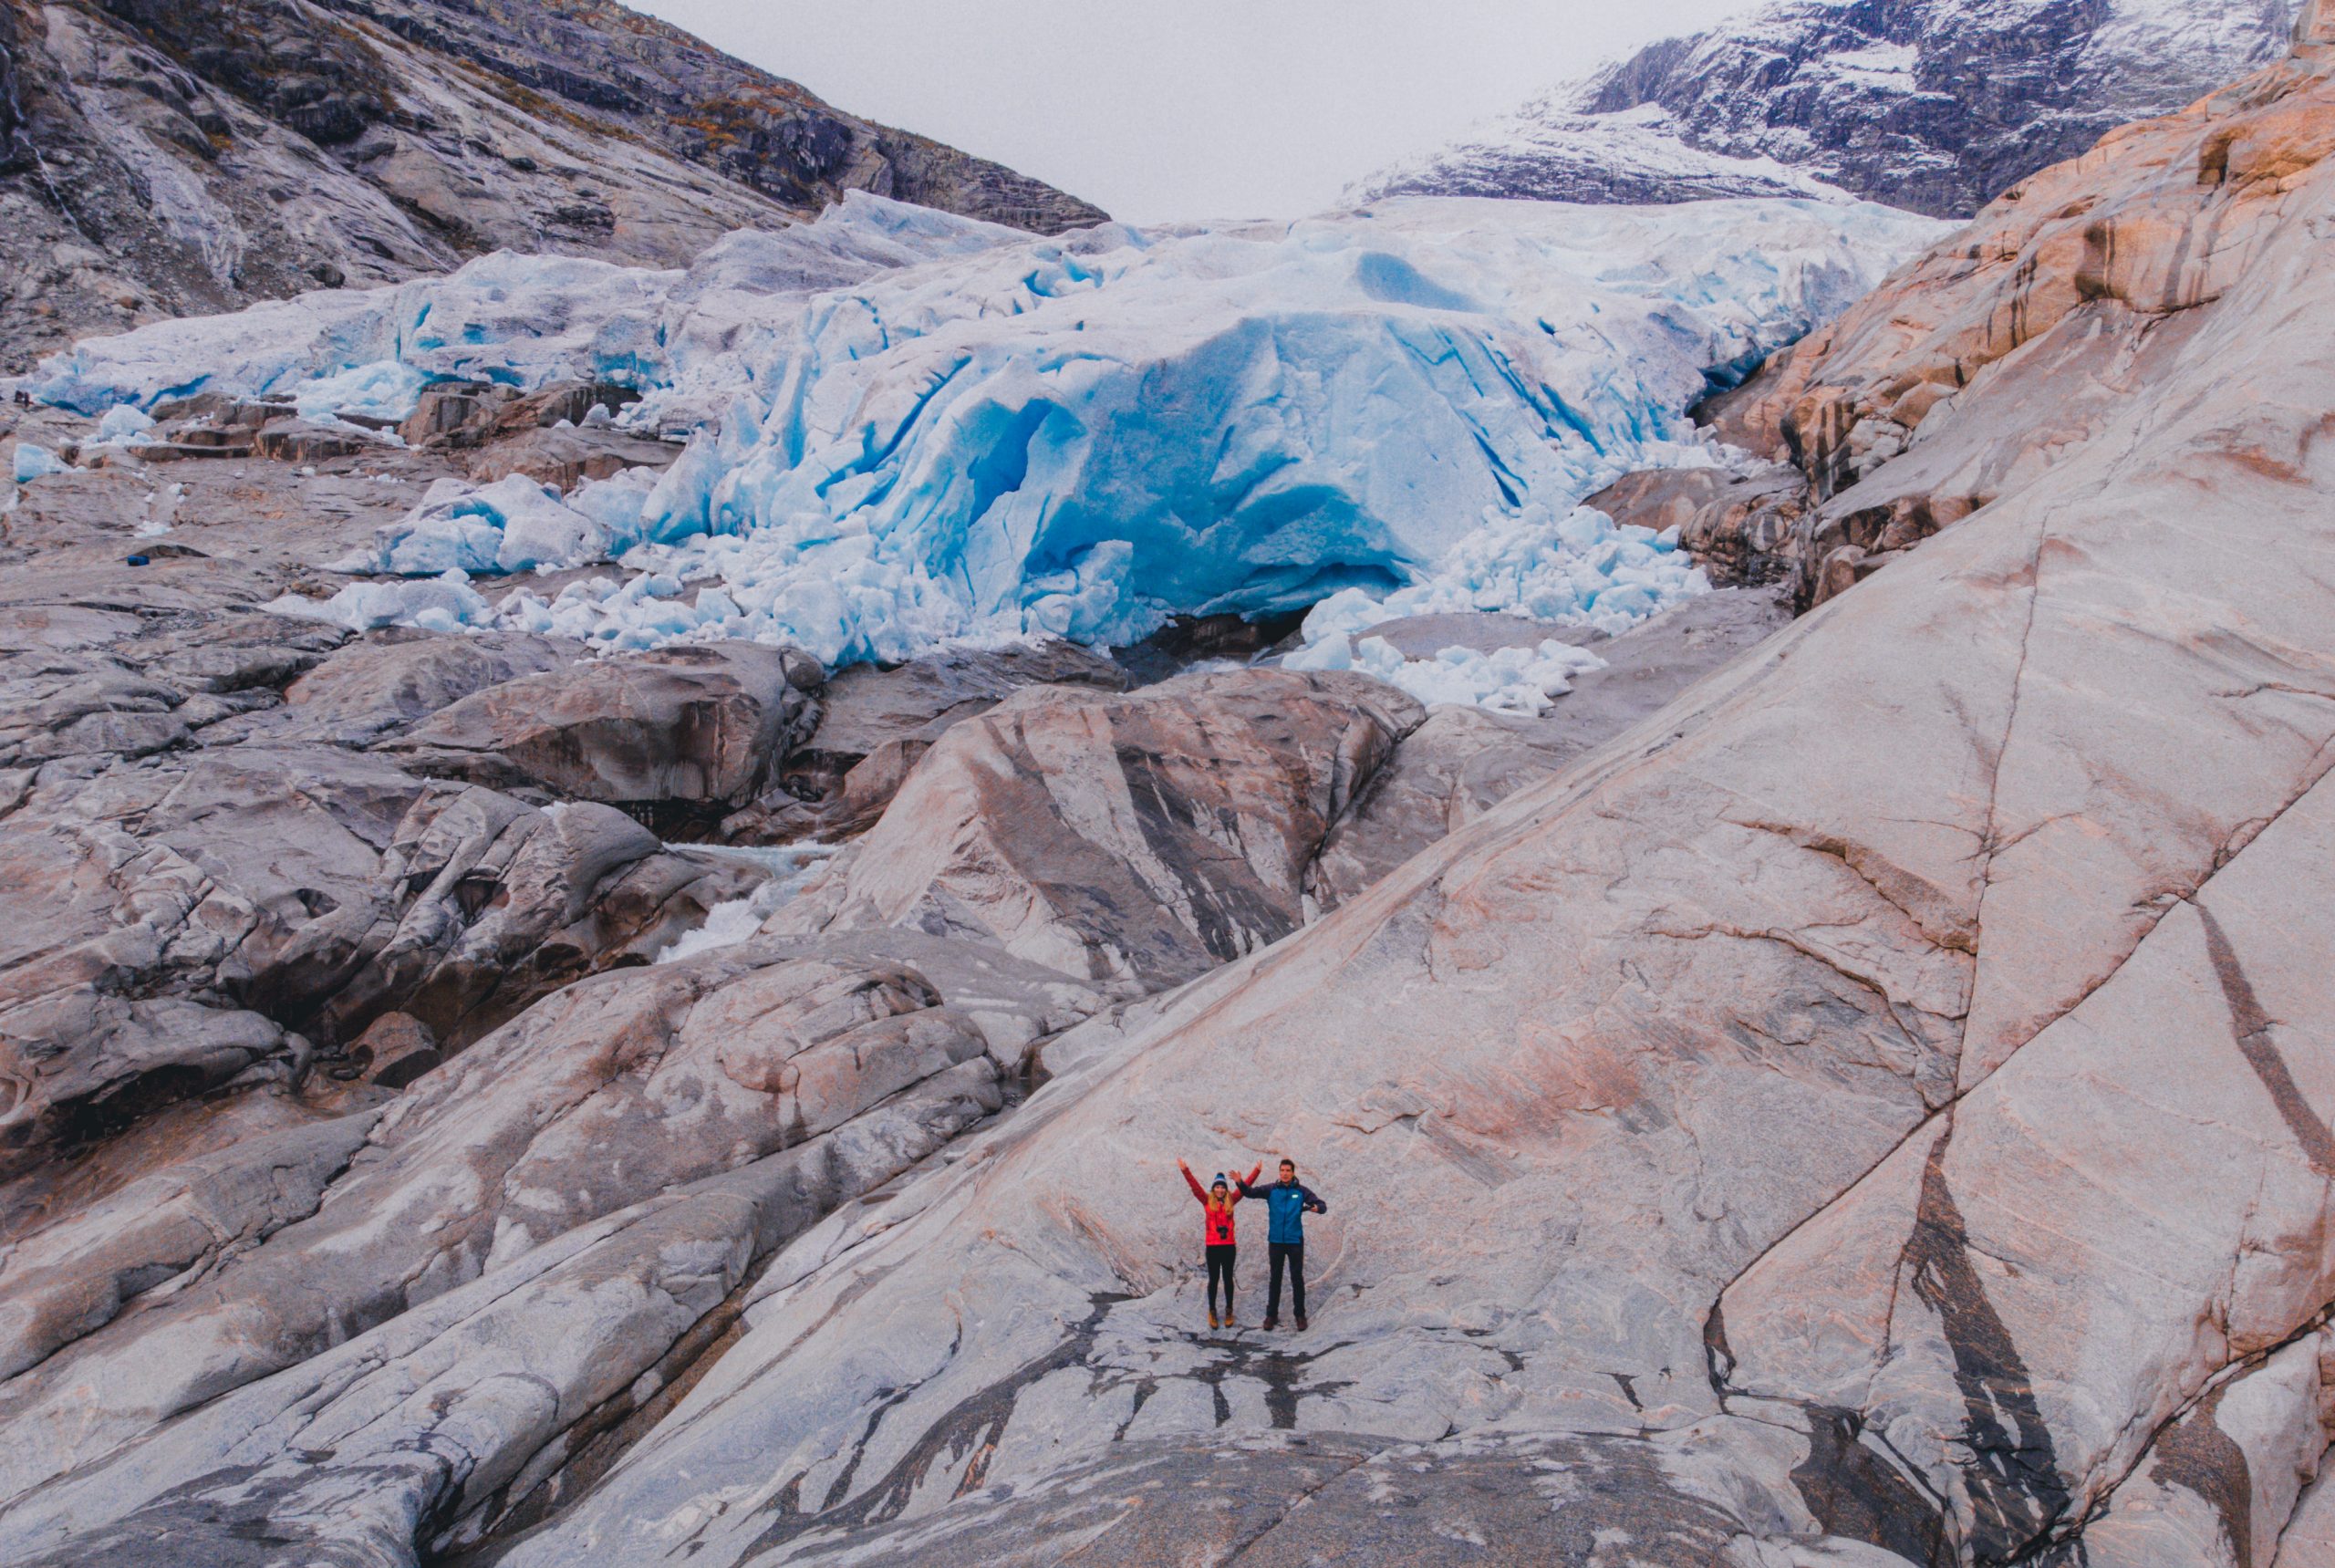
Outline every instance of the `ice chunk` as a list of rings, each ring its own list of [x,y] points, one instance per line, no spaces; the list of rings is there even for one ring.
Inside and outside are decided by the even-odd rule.
[[[102,444],[130,444],[154,429],[155,420],[134,406],[123,405],[109,410],[99,422],[96,440]]]
[[[1309,644],[1338,633],[1352,635],[1391,619],[1421,615],[1469,612],[1509,613],[1555,624],[1583,625],[1611,633],[1624,629],[1656,608],[1708,588],[1707,577],[1676,545],[1676,537],[1639,527],[1616,527],[1608,516],[1586,506],[1573,509],[1560,520],[1537,504],[1512,513],[1489,509],[1480,526],[1468,534],[1419,581],[1385,594],[1352,587],[1322,600],[1308,615],[1302,630]]]
[[[421,391],[431,379],[416,368],[388,358],[302,382],[290,389],[296,411],[304,419],[323,421],[351,414],[400,421],[413,414]]]
[[[451,632],[489,623],[493,610],[483,597],[469,586],[465,574],[456,569],[432,579],[352,583],[323,602],[286,594],[263,607],[275,613],[331,622],[359,632],[393,625],[411,626],[432,631]]]
[[[448,572],[507,573],[536,567],[565,567],[605,560],[610,542],[609,531],[597,517],[563,504],[556,491],[524,475],[513,475],[482,487],[455,478],[434,482],[420,504],[397,523],[378,530],[373,553],[337,563],[334,569],[352,572],[436,576]]]
[[[49,449],[32,442],[19,441],[16,447],[14,460],[14,478],[16,484],[25,484],[42,477],[71,472],[71,466]]]
[[[1489,652],[1464,647],[1445,648],[1433,659],[1407,659],[1385,638],[1367,637],[1355,640],[1345,631],[1333,631],[1284,660],[1284,668],[1300,670],[1355,670],[1393,684],[1425,704],[1464,704],[1533,716],[1548,710],[1553,698],[1570,690],[1572,676],[1603,667],[1603,660],[1588,650],[1550,639],[1534,649],[1505,648]]]

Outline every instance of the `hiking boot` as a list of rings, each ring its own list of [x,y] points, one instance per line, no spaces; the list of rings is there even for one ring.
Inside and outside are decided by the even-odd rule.
[[[1224,1316],[1221,1327],[1229,1330],[1238,1328],[1237,1318],[1229,1311]]]
[[[1276,1316],[1269,1315],[1264,1319],[1261,1326],[1264,1330],[1271,1331],[1278,1327],[1279,1321]]]
[[[1304,1332],[1309,1327],[1307,1316],[1301,1314],[1295,1317],[1295,1327],[1298,1332]]]
[[[1209,1315],[1209,1326],[1212,1331],[1219,1327],[1219,1316],[1215,1311],[1211,1310]]]

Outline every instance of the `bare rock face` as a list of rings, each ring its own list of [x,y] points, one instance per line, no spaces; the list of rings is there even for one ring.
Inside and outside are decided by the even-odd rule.
[[[303,930],[298,981],[319,987],[318,1028],[344,1037],[350,1106],[213,1142],[161,1108],[115,1140],[187,1151],[156,1169],[122,1168],[24,1196],[20,1241],[0,1259],[0,1422],[48,1435],[0,1474],[10,1558],[85,1550],[95,1528],[133,1563],[158,1542],[181,1553],[265,1517],[273,1538],[327,1551],[442,1552],[527,1527],[587,1487],[703,1373],[774,1250],[820,1219],[883,1228],[887,1210],[856,1203],[995,1111],[1040,1044],[1110,1009],[1113,991],[1156,988],[1295,926],[1303,864],[1417,710],[1365,679],[1260,671],[1194,678],[1129,696],[1074,685],[1026,688],[980,716],[1012,663],[860,684],[857,722],[869,735],[928,708],[939,742],[835,885],[740,946],[588,979],[542,972],[541,950],[611,954],[619,945],[562,932],[493,954],[477,932],[545,901],[503,870],[455,946],[475,982],[538,983],[531,1007],[474,1044],[457,1018],[483,1019],[409,913],[390,943],[331,971],[323,937]],[[352,851],[339,890],[352,903],[410,885],[442,818],[474,820],[490,856],[498,813],[566,841],[568,909],[616,924],[643,868],[684,859],[604,805],[532,809],[487,788],[431,782],[393,763],[513,712],[642,713],[621,659],[509,673],[566,654],[560,647],[374,637],[332,651],[295,680],[284,724],[326,734],[378,703],[392,738],[365,752],[308,744],[374,785],[378,866]],[[978,850],[1055,904],[1050,932],[926,920],[918,909],[970,909]],[[642,668],[787,686],[788,658],[752,647]],[[947,853],[905,919],[872,902],[920,841]],[[967,787],[1003,749],[1056,768],[1001,790]],[[251,739],[197,757],[283,771],[289,742]],[[1089,973],[1091,948],[1138,954],[1147,967]],[[400,734],[403,715],[467,685],[480,689]],[[1054,655],[1047,669],[1105,679],[1092,658]],[[936,836],[935,804],[955,801],[971,815]],[[572,841],[607,826],[598,859]],[[109,1476],[92,1491],[64,1473]],[[1257,910],[1251,929],[1215,917]]]
[[[987,713],[951,727],[909,776],[883,819],[840,869],[784,919],[838,928],[898,926],[995,942],[1014,956],[1086,979],[1150,991],[1178,983],[1285,936],[1302,923],[1302,877],[1325,835],[1423,711],[1403,694],[1367,678],[1252,670],[1188,677],[1123,697],[1066,686],[1025,689]]]
[[[815,209],[850,188],[1048,234],[1100,221],[1101,211],[1021,174],[911,133],[870,124],[827,106],[808,90],[733,60],[681,30],[603,0],[570,0],[551,9],[516,0],[477,0],[459,7],[436,0],[333,0],[334,10],[371,21],[411,45],[424,44],[560,102],[568,111],[612,120],[632,136],[659,144],[690,166],[708,168],[788,206]]]
[[[547,673],[577,662],[585,652],[583,647],[518,633],[486,632],[451,639],[402,628],[386,628],[353,639],[285,687],[284,713],[289,732],[304,738],[360,747],[399,733],[476,693],[524,676]]]
[[[2112,132],[2091,153],[2032,175],[1985,210],[1973,227],[1913,265],[1868,300],[1789,352],[1730,402],[1720,431],[1750,445],[1775,439],[1810,475],[1811,500],[1780,551],[1806,604],[1825,600],[2033,479],[2068,452],[2085,450],[2145,396],[2291,224],[2335,142],[2323,44],[2304,44],[2292,61],[2214,94],[2179,113]],[[1706,547],[1753,558],[1773,550],[1766,534],[1742,527]],[[2325,26],[2312,8],[2298,33]]]
[[[0,877],[23,920],[12,925],[0,992],[0,1042],[13,1094],[0,1135],[8,1175],[178,1099],[263,1070],[291,1077],[313,1044],[337,1045],[391,1007],[415,1013],[451,1042],[463,1044],[551,989],[628,952],[652,951],[756,880],[736,868],[667,856],[655,837],[616,809],[584,804],[547,812],[490,791],[423,780],[382,761],[330,748],[253,744],[40,781],[0,826]]]
[[[284,1226],[313,1214],[327,1186],[348,1168],[379,1117],[377,1113],[353,1116],[255,1137],[154,1173],[8,1251],[0,1262],[0,1376],[12,1376],[119,1315],[125,1303],[151,1287],[257,1245]]]
[[[649,812],[659,805],[719,816],[755,796],[777,778],[787,755],[816,726],[819,672],[815,663],[793,651],[735,642],[685,646],[575,664],[505,681],[457,701],[382,746],[420,772],[503,788],[538,788],[563,799],[602,801]]]
[[[1499,1542],[1489,1560],[1688,1564],[2307,1562],[2324,1513],[2325,1325],[2335,1295],[2329,867],[2335,865],[2335,539],[2328,522],[2335,184],[2298,159],[2265,222],[2192,254],[2217,291],[2149,335],[2146,393],[2095,405],[2100,428],[2007,468],[1992,501],[1562,776],[1508,799],[1302,933],[1202,979],[1072,1064],[1014,1116],[893,1198],[880,1234],[843,1220],[810,1232],[749,1293],[736,1343],[598,1489],[505,1564],[1053,1561],[1067,1533],[1096,1561],[1142,1561],[1163,1542],[1251,1549],[1261,1561],[1460,1560],[1453,1542]],[[1201,1335],[1191,1210],[1171,1160],[1292,1156],[1331,1208],[1308,1226],[1313,1324],[1302,1336]],[[2329,123],[2322,47],[2217,99],[2244,108],[2232,168]],[[1951,431],[2018,429],[2065,372],[2034,340],[1957,391]],[[1977,254],[1935,275],[1936,319],[1972,319],[2020,270],[2040,296],[2064,275]],[[2097,154],[2100,190],[2215,121],[2211,104]],[[1012,706],[954,731],[933,758],[1012,718]]]
[[[1580,674],[1550,711],[1535,720],[1463,707],[1440,707],[1402,741],[1328,836],[1307,877],[1306,891],[1320,910],[1338,907],[1510,795],[1563,769],[1660,712],[1694,683],[1742,656],[1788,624],[1790,608],[1780,590],[1723,589],[1686,601],[1612,639],[1593,643],[1604,667]],[[1504,621],[1510,618],[1437,617],[1424,628],[1402,621],[1376,629],[1412,657],[1427,657],[1468,635],[1455,620]],[[1528,636],[1549,628],[1524,622]],[[1484,636],[1516,635],[1494,626]]]
[[[586,1417],[613,1422],[610,1401],[649,1398],[657,1380],[635,1386],[780,1241],[833,1207],[889,1179],[1000,1105],[1000,1070],[980,1029],[913,967],[815,948],[747,948],[692,962],[626,971],[573,986],[406,1091],[390,1111],[290,1135],[317,1149],[306,1181],[246,1217],[221,1206],[254,1200],[222,1185],[265,1157],[286,1168],[289,1155],[245,1145],[207,1165],[159,1173],[151,1195],[138,1188],[20,1246],[0,1277],[0,1325],[25,1324],[5,1347],[27,1372],[0,1388],[11,1428],[58,1438],[5,1476],[9,1494],[138,1435],[161,1416],[211,1401],[171,1444],[137,1450],[132,1491],[175,1469],[200,1478],[236,1453],[261,1462],[228,1492],[290,1517],[306,1507],[344,1532],[327,1500],[369,1485],[406,1521],[507,1509],[560,1468],[545,1444]],[[213,1260],[187,1288],[123,1305],[138,1248],[177,1266],[209,1236]],[[472,1452],[472,1465],[402,1467],[396,1455],[453,1441]],[[124,1512],[150,1493],[64,1514],[80,1524]],[[143,1199],[150,1211],[126,1233],[115,1211]],[[223,1402],[215,1397],[297,1364],[297,1370]],[[343,1464],[319,1470],[313,1450],[332,1446]],[[418,1376],[443,1389],[410,1397]],[[346,1354],[318,1354],[355,1334]]]
[[[1097,210],[1003,168],[844,113],[675,29],[602,0],[545,6],[503,0],[90,0],[5,9],[0,85],[0,370],[16,370],[70,338],[169,316],[215,311],[309,289],[398,282],[500,247],[679,265],[732,229],[784,225],[858,189],[1049,233],[1101,220]]]
[[[991,710],[1017,690],[1034,685],[1078,686],[1113,693],[1126,689],[1127,675],[1112,659],[1075,644],[1054,641],[1035,647],[950,650],[892,668],[859,664],[836,672],[821,691],[818,729],[787,760],[784,785],[723,825],[726,836],[745,842],[774,842],[803,837],[834,840],[855,836],[874,825],[918,762],[951,725]]]
[[[545,993],[596,970],[644,960],[763,880],[759,868],[669,853],[640,823],[607,805],[534,800],[421,775],[362,748],[484,690],[572,664],[577,649],[527,637],[425,638],[393,632],[351,641],[341,629],[253,610],[299,576],[302,554],[338,545],[326,514],[347,494],[352,529],[380,514],[379,475],[297,476],[275,462],[205,464],[202,482],[163,482],[131,467],[42,481],[10,515],[9,576],[0,594],[0,884],[15,919],[0,940],[0,1073],[9,1086],[0,1115],[0,1206],[52,1220],[156,1161],[209,1149],[199,1134],[159,1132],[117,1160],[107,1152],[157,1117],[216,1095],[306,1096],[377,1016],[395,1009],[414,1015],[444,1052],[457,1051]],[[103,534],[107,519],[143,514],[166,497],[173,523],[135,566]]]

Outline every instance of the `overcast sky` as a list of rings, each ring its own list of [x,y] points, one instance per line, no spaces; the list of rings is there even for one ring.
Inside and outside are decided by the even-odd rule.
[[[1749,0],[628,0],[775,74],[800,81],[842,109],[938,138],[1051,182],[1130,220],[1301,215],[1330,202],[1345,183],[1655,37],[1699,29]]]

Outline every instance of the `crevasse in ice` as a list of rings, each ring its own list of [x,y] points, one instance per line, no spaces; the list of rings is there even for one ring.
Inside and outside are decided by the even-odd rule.
[[[1294,223],[1097,228],[1046,240],[857,194],[811,226],[731,236],[686,271],[651,272],[563,258],[488,257],[446,278],[302,300],[90,342],[42,365],[37,395],[88,410],[207,389],[297,394],[304,409],[345,395],[384,415],[431,379],[475,377],[525,387],[572,377],[626,381],[647,394],[624,422],[691,437],[667,475],[589,485],[564,500],[523,483],[432,496],[349,569],[420,576],[404,609],[398,584],[358,583],[315,611],[345,620],[483,618],[621,648],[730,635],[803,646],[829,664],[908,659],[948,641],[1051,634],[1112,645],[1139,639],[1174,613],[1294,610],[1338,597],[1363,624],[1418,609],[1490,608],[1615,630],[1702,584],[1668,542],[1575,508],[1583,496],[1634,468],[1724,461],[1690,426],[1686,407],[1860,296],[1941,225],[1870,204],[1741,201],[1636,209],[1452,200],[1406,200]],[[504,573],[616,557],[629,570],[539,597],[522,582],[495,604],[449,573]],[[1561,687],[1567,652],[1498,678]]]

